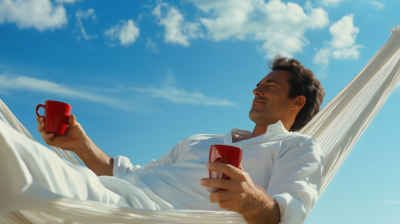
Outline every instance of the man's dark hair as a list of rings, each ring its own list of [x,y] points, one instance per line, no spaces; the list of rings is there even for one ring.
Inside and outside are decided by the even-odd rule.
[[[294,59],[290,59],[277,55],[274,60],[269,62],[269,66],[272,71],[280,70],[284,70],[289,72],[293,75],[287,80],[291,87],[288,96],[288,98],[292,99],[296,97],[301,95],[305,96],[306,100],[305,104],[299,112],[290,130],[291,131],[298,131],[306,125],[319,111],[325,95],[325,92],[320,82],[316,78],[313,72],[305,67],[298,61]]]

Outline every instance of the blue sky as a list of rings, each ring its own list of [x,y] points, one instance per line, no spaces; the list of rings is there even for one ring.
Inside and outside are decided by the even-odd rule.
[[[200,133],[215,133],[224,134],[234,127],[252,130],[253,124],[247,117],[253,98],[252,89],[268,72],[268,61],[276,54],[293,57],[315,72],[326,91],[325,104],[341,90],[363,67],[390,36],[388,27],[400,22],[398,11],[400,1],[342,0],[287,1],[239,0],[176,0],[172,1],[138,0],[133,1],[55,0],[0,0],[0,97],[39,142],[43,142],[36,130],[34,106],[47,100],[63,101],[72,105],[72,112],[95,143],[111,156],[126,155],[135,164],[143,165],[152,159],[156,159],[187,136]],[[306,224],[355,223],[371,224],[380,223],[398,223],[400,219],[400,187],[399,164],[400,89],[399,85],[355,146],[307,219]]]

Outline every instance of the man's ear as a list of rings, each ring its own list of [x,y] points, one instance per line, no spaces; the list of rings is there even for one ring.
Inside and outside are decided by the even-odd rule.
[[[297,110],[299,110],[305,105],[306,101],[306,100],[305,96],[301,96],[303,95],[296,97],[292,106],[292,109]]]

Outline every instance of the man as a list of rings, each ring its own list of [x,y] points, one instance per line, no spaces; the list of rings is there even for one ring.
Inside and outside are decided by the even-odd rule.
[[[306,125],[319,110],[325,93],[320,83],[311,71],[305,68],[296,60],[278,56],[270,64],[271,72],[259,82],[253,92],[255,96],[249,115],[255,126],[253,132],[238,129],[234,129],[224,136],[220,135],[197,135],[191,136],[181,142],[159,159],[152,161],[143,167],[133,166],[127,158],[122,156],[111,158],[95,145],[86,134],[72,114],[68,121],[69,126],[62,137],[44,133],[44,122],[42,117],[38,117],[38,130],[47,144],[75,152],[97,176],[113,176],[131,183],[135,188],[131,193],[121,192],[112,184],[102,182],[108,189],[129,198],[133,192],[139,191],[145,195],[145,200],[150,200],[154,209],[198,209],[213,210],[224,209],[242,214],[249,223],[302,223],[317,201],[320,188],[324,161],[319,146],[314,139],[296,132]],[[239,169],[222,163],[208,163],[209,146],[215,144],[226,144],[240,147],[244,150],[242,165]],[[231,180],[209,179],[207,169],[224,172]],[[214,187],[224,189],[210,194],[206,192],[205,187]]]

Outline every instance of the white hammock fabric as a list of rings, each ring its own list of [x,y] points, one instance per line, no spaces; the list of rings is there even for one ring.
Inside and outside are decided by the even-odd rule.
[[[380,109],[400,79],[400,27],[396,25],[394,29],[390,29],[391,37],[347,86],[324,107],[308,125],[303,128],[300,132],[315,138],[321,146],[325,159],[325,166],[322,183],[321,194],[335,174],[354,145]],[[150,211],[122,208],[90,201],[84,201],[62,198],[50,202],[45,206],[31,210],[9,213],[0,215],[0,223],[124,223],[247,223],[241,214],[230,212],[185,210],[165,211]],[[32,139],[33,138],[0,99],[0,118],[8,124]],[[52,148],[59,156],[76,164],[83,164],[73,153],[53,147]]]

